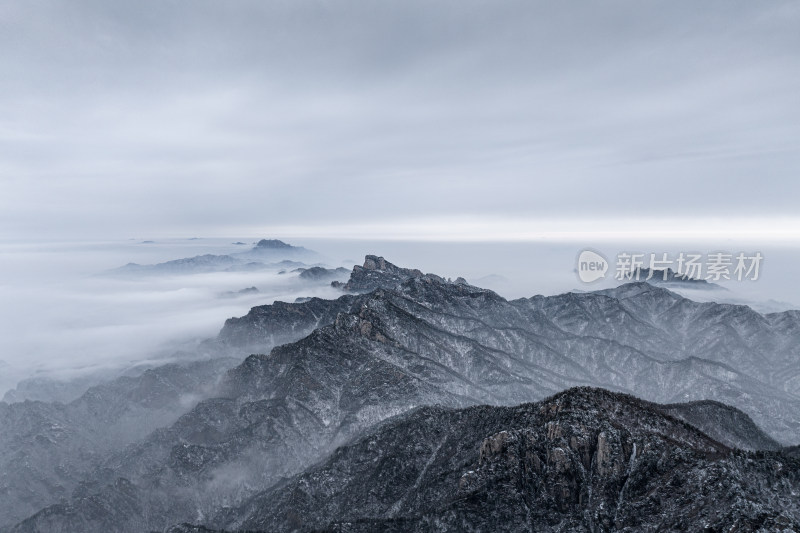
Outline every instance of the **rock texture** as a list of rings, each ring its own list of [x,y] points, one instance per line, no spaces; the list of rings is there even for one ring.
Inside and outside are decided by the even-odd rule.
[[[326,461],[255,497],[238,508],[221,513],[218,526],[251,531],[541,531],[545,532],[680,531],[800,531],[800,463],[778,453],[748,453],[732,450],[653,405],[628,396],[596,389],[571,389],[539,403],[510,408],[474,407],[460,410],[426,407],[391,421],[333,453]]]
[[[387,261],[382,257],[367,254],[363,266],[355,265],[347,283],[332,282],[332,286],[351,292],[361,293],[369,292],[378,288],[390,288],[398,286],[408,279],[424,279],[440,281],[444,282],[444,279],[433,274],[423,274],[420,270],[399,267]]]
[[[361,299],[351,295],[346,295],[334,300],[328,300],[317,298],[307,298],[300,302],[292,303],[277,301],[272,304],[254,307],[245,316],[231,318],[226,321],[216,340],[223,345],[237,348],[241,351],[248,351],[252,353],[267,352],[274,346],[295,341],[311,333],[314,329],[332,324],[338,313],[350,311]]]

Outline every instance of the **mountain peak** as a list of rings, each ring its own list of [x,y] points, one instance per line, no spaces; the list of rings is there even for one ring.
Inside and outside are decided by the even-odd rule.
[[[433,274],[424,274],[418,269],[404,268],[396,265],[379,256],[369,254],[365,256],[364,266],[355,265],[347,283],[333,282],[332,286],[350,292],[364,293],[380,288],[392,288],[397,287],[409,279],[428,279],[445,282],[444,278]]]
[[[310,530],[335,531],[427,531],[433,523],[438,531],[495,530],[501,516],[504,531],[754,530],[748,524],[764,525],[763,531],[797,530],[797,507],[791,501],[796,485],[785,456],[767,452],[757,456],[730,449],[690,425],[663,413],[657,405],[598,388],[573,388],[543,400],[514,407],[477,406],[460,409],[424,407],[396,417],[344,445],[324,461],[262,493],[221,517],[226,529],[285,531]],[[392,479],[392,484],[375,485],[380,479]],[[185,527],[174,532],[201,531]],[[750,495],[758,491],[758,501]]]
[[[274,239],[262,239],[257,242],[255,248],[260,250],[267,249],[273,250],[288,249],[295,248],[295,247],[280,240]]]
[[[368,270],[373,270],[402,273],[418,273],[418,276],[422,276],[422,272],[417,269],[408,269],[399,267],[390,262],[386,261],[382,256],[370,255],[366,255],[364,263],[361,268]]]

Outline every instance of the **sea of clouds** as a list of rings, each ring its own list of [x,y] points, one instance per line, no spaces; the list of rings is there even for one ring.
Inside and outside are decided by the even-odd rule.
[[[342,294],[326,281],[308,282],[289,269],[281,275],[277,269],[249,272],[219,272],[181,275],[109,276],[108,271],[128,263],[151,264],[203,254],[229,254],[248,250],[256,239],[206,238],[67,242],[3,242],[0,279],[0,397],[21,380],[31,378],[66,380],[89,375],[108,377],[179,359],[207,356],[196,349],[203,340],[215,337],[227,318],[246,314],[253,306],[311,296],[334,298]],[[400,266],[412,267],[450,277],[463,276],[473,284],[492,289],[508,299],[574,290],[592,290],[617,284],[612,278],[590,285],[580,283],[575,274],[575,261],[583,243],[509,243],[431,242],[308,239],[294,243],[319,252],[320,262],[331,267],[359,265],[367,253],[378,254]],[[800,291],[794,279],[800,251],[786,246],[760,250],[765,255],[761,277],[757,282],[726,282],[724,291],[685,290],[681,292],[692,299],[747,303],[763,313],[800,307]],[[589,243],[611,260],[623,250],[678,253],[681,249],[673,243]],[[732,252],[754,248],[747,244],[726,243]],[[703,247],[694,242],[692,249],[719,250],[718,242]],[[254,285],[258,293],[234,294]]]

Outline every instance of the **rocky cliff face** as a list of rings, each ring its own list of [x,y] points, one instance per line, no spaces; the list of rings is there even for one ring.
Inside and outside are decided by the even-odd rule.
[[[216,517],[222,527],[260,531],[502,531],[794,531],[800,528],[800,504],[795,495],[800,488],[800,463],[777,453],[753,454],[732,450],[654,406],[634,398],[597,389],[571,389],[539,403],[510,408],[476,407],[459,410],[426,407],[393,420],[338,450],[324,462]]]
[[[367,254],[363,266],[355,265],[347,283],[333,282],[331,285],[349,292],[364,293],[380,288],[392,288],[400,285],[408,279],[429,279],[443,282],[444,279],[433,274],[423,274],[420,270],[399,267],[387,261],[382,257]]]
[[[379,256],[367,255],[363,266],[355,265],[347,282],[334,281],[330,284],[354,295],[346,295],[335,300],[312,298],[291,304],[282,302],[255,307],[244,317],[228,319],[217,338],[224,345],[247,349],[253,352],[267,352],[275,346],[300,339],[317,328],[331,324],[339,312],[349,312],[364,299],[357,296],[382,288],[388,289],[396,288],[409,279],[422,279],[446,283],[444,279],[433,274],[423,274],[420,270],[398,267]],[[341,269],[332,270],[316,268],[304,269],[299,275],[322,279],[327,275],[341,275]],[[462,278],[455,283],[466,283]]]
[[[225,346],[232,346],[240,350],[248,350],[252,353],[267,352],[274,346],[295,341],[309,334],[316,328],[331,325],[339,312],[349,312],[361,300],[353,295],[346,295],[334,300],[326,300],[318,298],[311,298],[298,303],[287,303],[278,301],[268,305],[253,307],[248,314],[242,317],[227,319],[219,334],[217,340]]]

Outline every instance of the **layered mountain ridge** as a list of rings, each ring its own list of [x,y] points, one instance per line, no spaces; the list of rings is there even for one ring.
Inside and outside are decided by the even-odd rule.
[[[368,256],[363,267],[354,269],[344,295],[335,300],[312,299],[296,304],[279,303],[253,308],[245,317],[227,320],[216,342],[219,346],[244,348],[275,347],[269,354],[254,354],[227,373],[211,398],[201,401],[175,422],[107,458],[65,502],[45,508],[9,531],[87,531],[160,529],[185,521],[224,527],[255,524],[238,506],[308,467],[388,419],[431,405],[460,409],[477,404],[512,405],[539,400],[570,387],[590,385],[630,393],[655,402],[670,404],[709,399],[739,407],[744,413],[713,401],[654,409],[675,423],[677,417],[714,436],[715,447],[771,450],[798,441],[800,402],[797,396],[798,314],[761,315],[743,306],[697,303],[646,283],[635,283],[604,291],[508,301],[489,290],[396,266],[376,256]],[[402,520],[416,520],[436,509],[420,507]],[[388,528],[394,518],[376,514]]]
[[[317,262],[320,258],[319,254],[306,248],[292,245],[276,239],[261,239],[250,250],[223,255],[207,254],[177,259],[155,264],[144,265],[135,263],[130,263],[106,272],[107,275],[122,276],[169,275],[179,275],[218,272],[242,272],[288,268],[298,268],[307,266],[303,261],[310,261]]]

